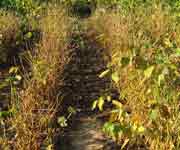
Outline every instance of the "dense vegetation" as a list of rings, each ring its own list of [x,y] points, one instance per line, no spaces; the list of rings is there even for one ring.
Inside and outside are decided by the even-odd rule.
[[[40,0],[1,0],[0,3],[0,149],[37,150],[44,149],[51,150],[56,149],[56,142],[63,129],[69,126],[73,126],[73,120],[78,112],[78,106],[83,104],[83,109],[91,110],[92,114],[103,116],[104,125],[102,127],[102,132],[113,139],[123,149],[137,149],[142,148],[152,150],[180,150],[180,92],[180,0],[174,0],[66,0],[49,0],[44,1]],[[99,72],[98,78],[101,80],[107,79],[111,82],[108,88],[104,90],[99,89],[99,96],[91,100],[74,101],[62,88],[67,86],[65,81],[67,66],[73,58],[71,54],[77,47],[81,49],[89,47],[94,46],[103,49],[103,58],[106,63],[105,69]],[[118,95],[113,96],[113,89],[117,91]]]

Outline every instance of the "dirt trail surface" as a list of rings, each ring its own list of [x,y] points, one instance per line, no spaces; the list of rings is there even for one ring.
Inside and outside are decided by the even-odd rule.
[[[69,49],[71,56],[70,55],[71,60],[66,67],[64,72],[65,82],[65,86],[62,93],[66,93],[64,100],[65,106],[72,106],[80,110],[81,110],[74,118],[72,124],[64,132],[58,139],[58,143],[55,150],[118,150],[118,147],[114,144],[112,140],[109,139],[103,134],[102,129],[103,123],[100,119],[95,119],[96,113],[88,112],[91,108],[93,101],[110,89],[111,81],[107,78],[99,78],[99,74],[104,71],[107,67],[107,63],[104,58],[105,50],[100,46],[96,40],[96,36],[92,31],[90,35],[81,31],[79,32],[76,30],[72,37],[70,41],[70,45]]]
[[[60,142],[58,147],[56,147],[56,150],[119,150],[120,148],[110,139],[103,134],[102,129],[103,122],[101,120],[97,119],[92,115],[86,115],[82,116],[79,116],[79,118],[78,120],[74,120],[73,126],[62,134],[61,139],[59,139]]]

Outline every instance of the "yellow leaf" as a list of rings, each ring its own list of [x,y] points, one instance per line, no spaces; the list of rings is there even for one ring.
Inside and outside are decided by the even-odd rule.
[[[121,145],[121,150],[124,149],[127,144],[128,144],[129,140],[130,139],[125,139],[125,142],[124,140],[122,147]]]
[[[12,67],[9,69],[9,73],[17,73],[18,69],[18,67]]]
[[[98,101],[96,99],[93,103],[92,107],[92,111],[93,110],[96,108],[97,104]]]
[[[145,129],[143,126],[140,126],[138,129],[138,133],[144,133]]]
[[[53,145],[52,144],[48,145],[49,146],[45,149],[48,150],[53,150]]]
[[[102,97],[100,97],[98,101],[98,107],[101,112],[103,109],[104,102],[104,98]]]
[[[107,101],[110,102],[111,100],[111,96],[107,96]]]
[[[19,75],[16,75],[15,78],[19,81],[23,78]]]
[[[165,40],[164,38],[164,44],[168,47],[172,47],[173,45],[167,37]]]
[[[148,101],[148,104],[151,105],[157,104],[157,100],[153,99],[152,99]]]
[[[99,75],[99,78],[102,78],[107,75],[110,71],[110,69],[108,69],[104,71]]]
[[[111,77],[114,82],[117,83],[119,82],[119,76],[117,72],[113,73]]]
[[[122,108],[122,104],[118,101],[117,100],[113,100],[112,102],[116,107],[121,108]]]
[[[154,66],[151,66],[147,68],[144,72],[145,79],[146,78],[150,78],[153,72],[154,68]]]

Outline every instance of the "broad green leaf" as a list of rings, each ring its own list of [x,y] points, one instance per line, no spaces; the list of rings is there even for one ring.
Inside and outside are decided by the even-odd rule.
[[[104,98],[102,97],[100,97],[98,101],[98,107],[101,112],[103,109],[104,102]]]
[[[148,67],[144,72],[145,79],[146,77],[147,79],[150,78],[153,72],[154,68],[154,66],[152,66]]]
[[[99,78],[102,78],[107,75],[110,71],[110,69],[108,69],[104,71],[99,75]]]
[[[119,76],[117,72],[113,73],[111,77],[114,82],[117,83],[118,83],[120,79],[119,80]]]

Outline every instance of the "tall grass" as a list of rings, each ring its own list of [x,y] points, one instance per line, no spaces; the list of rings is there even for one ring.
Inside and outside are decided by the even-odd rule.
[[[14,13],[3,10],[0,10],[0,52],[1,54],[0,59],[0,63],[7,63],[7,60],[10,54],[15,53],[13,54],[17,53],[11,49],[13,49],[15,50],[17,46],[17,42],[16,44],[19,34],[21,33],[20,26],[20,21],[19,19]]]
[[[130,114],[125,112],[120,114],[119,113],[111,115],[111,122],[119,123],[118,129],[113,128],[117,131],[115,138],[123,142],[126,148],[134,148],[142,146],[142,142],[150,150],[179,149],[179,116],[179,79],[180,74],[179,69],[179,57],[178,53],[180,45],[179,40],[180,39],[179,34],[180,30],[176,16],[172,15],[169,9],[158,3],[154,3],[153,5],[146,8],[140,6],[127,13],[120,12],[120,13],[97,11],[96,15],[90,18],[87,24],[94,27],[97,31],[101,32],[101,36],[98,37],[102,44],[108,52],[111,57],[111,61],[109,65],[113,73],[112,78],[116,83],[113,84],[119,91],[121,95],[119,99],[119,104],[115,103],[116,107],[124,112],[127,106],[130,110]]]
[[[59,110],[62,98],[59,95],[60,92],[58,87],[63,84],[63,79],[62,74],[64,66],[68,61],[66,49],[67,46],[69,27],[71,21],[68,18],[64,9],[50,6],[47,11],[47,14],[43,16],[40,22],[40,28],[42,32],[42,37],[39,44],[35,50],[35,56],[30,55],[26,58],[31,66],[32,74],[30,79],[26,78],[24,79],[25,81],[24,89],[19,92],[15,92],[15,97],[12,97],[12,107],[14,114],[8,121],[10,126],[10,130],[12,133],[12,137],[9,141],[11,147],[15,149],[20,149],[24,150],[28,149],[39,150],[43,146],[48,147],[53,147],[53,143],[52,141],[55,131],[54,125],[56,121],[56,114]]]

